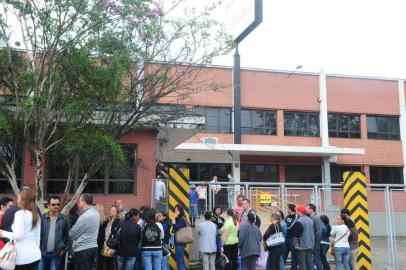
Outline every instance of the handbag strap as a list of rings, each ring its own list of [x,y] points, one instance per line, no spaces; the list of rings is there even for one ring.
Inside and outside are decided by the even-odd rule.
[[[346,231],[338,240],[334,241],[333,242],[334,245],[341,240],[346,236],[349,230],[348,227]]]

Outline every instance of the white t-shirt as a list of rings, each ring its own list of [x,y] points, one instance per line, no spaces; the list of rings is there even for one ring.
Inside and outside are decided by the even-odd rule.
[[[343,224],[344,225],[337,225],[332,227],[331,234],[333,236],[335,236],[335,241],[334,239],[335,245],[335,247],[350,247],[349,244],[348,238],[350,235],[350,231],[347,226]]]
[[[15,213],[14,221],[12,225],[12,232],[8,232],[4,231],[3,236],[9,239],[14,239],[15,243],[16,251],[16,265],[20,265],[29,264],[37,261],[41,259],[40,242],[41,220],[39,217],[36,226],[32,230],[32,215],[31,211],[25,210],[20,210]]]
[[[218,193],[221,189],[221,185],[217,184],[218,185],[210,185],[211,190],[215,193]],[[219,182],[215,180],[211,180],[210,183],[217,183]]]
[[[165,197],[166,190],[165,183],[161,180],[157,180],[155,183],[155,199],[158,200]]]

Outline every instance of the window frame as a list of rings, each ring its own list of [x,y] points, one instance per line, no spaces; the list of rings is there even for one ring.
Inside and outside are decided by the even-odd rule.
[[[319,137],[320,135],[320,119],[319,112],[293,111],[284,111],[284,136],[289,136],[310,137]],[[304,116],[305,124],[305,128],[287,128],[287,116],[288,114],[292,114],[293,118],[292,116],[294,122],[298,122],[301,116]],[[316,116],[317,118],[317,129],[311,129],[310,126],[310,117],[312,116]],[[301,124],[297,124],[298,127]],[[298,134],[298,133],[302,133],[303,134]]]
[[[221,133],[228,134],[232,132],[232,109],[227,107],[221,107],[199,106],[195,106],[192,110],[194,115],[200,116],[205,118],[205,123],[201,130],[201,131],[209,133]],[[223,127],[222,112],[229,113],[228,126],[224,126]],[[216,119],[217,124],[215,125],[208,125],[208,119],[209,119],[212,118]],[[215,115],[210,115],[209,112],[215,112]],[[201,112],[195,112],[198,110],[204,110]],[[214,111],[209,111],[212,110]]]
[[[249,167],[249,179],[245,180],[248,182],[263,182],[268,183],[266,182],[273,183],[278,183],[280,182],[280,178],[279,165],[277,164],[253,163],[241,163],[240,166],[240,172],[241,170],[242,172],[244,167]],[[253,179],[254,175],[255,166],[264,166],[264,172],[265,176],[264,179]],[[271,171],[271,167],[276,168],[276,174],[277,178],[273,180],[271,177],[273,173]]]
[[[320,164],[316,165],[312,164],[286,164],[285,167],[285,182],[288,183],[299,183],[301,182],[306,183],[317,184],[322,183],[323,180],[322,167]],[[309,179],[300,178],[296,178],[293,180],[289,180],[288,177],[288,168],[291,167],[303,167],[304,171],[304,173],[301,173],[302,177],[304,176],[309,177],[305,174],[308,173],[309,173],[309,167],[317,167],[319,168],[320,176],[320,181],[318,182],[312,182],[310,176]],[[305,168],[306,166],[307,168],[307,169]]]
[[[367,115],[367,137],[368,139],[377,140],[393,140],[398,141],[401,139],[400,136],[400,127],[399,116],[383,115]],[[386,118],[386,122],[387,130],[386,132],[379,131],[379,126],[378,121]],[[391,124],[390,121],[396,119],[397,121],[397,126],[398,130],[395,134],[395,132],[390,132],[390,128]],[[375,122],[376,132],[369,131],[370,127],[369,123],[371,118],[375,118]],[[395,139],[394,137],[390,136],[395,136]]]
[[[333,113],[328,113],[328,129],[329,137],[334,138],[341,138],[356,139],[360,139],[361,137],[361,116],[358,114],[351,114],[337,113],[331,112]],[[358,130],[354,132],[351,128],[351,117],[355,118],[356,116],[358,119]],[[346,117],[347,126],[347,130],[340,130],[340,117]],[[331,129],[330,120],[331,115],[332,117],[333,115],[335,122],[335,129]],[[347,136],[340,136],[340,134],[347,134]],[[354,134],[358,136],[352,136],[350,135],[355,135]],[[333,137],[332,134],[336,134]]]
[[[100,169],[103,170],[103,178],[95,178],[96,173],[92,178],[88,180],[88,184],[85,186],[85,192],[90,183],[103,182],[103,192],[100,193],[91,191],[93,193],[99,195],[137,195],[137,164],[138,144],[120,143],[121,146],[129,146],[133,147],[134,159],[134,164],[133,169],[134,179],[115,179],[110,177],[110,173],[107,164]],[[111,193],[110,188],[110,183],[117,183],[120,182],[129,182],[133,183],[132,191],[127,193]],[[78,168],[74,174],[71,189],[74,190],[79,186],[82,178],[79,171],[79,165]],[[67,178],[51,178],[48,177],[48,166],[46,172],[46,191],[48,188],[48,182],[62,182],[66,185]],[[63,194],[61,193],[55,192],[55,194]]]
[[[268,110],[248,109],[241,109],[241,115],[244,111],[249,113],[249,120],[250,124],[246,126],[243,126],[242,115],[241,117],[241,134],[244,135],[268,135],[273,136],[277,135],[277,114],[275,110]],[[258,113],[259,112],[263,113],[262,114],[262,126],[260,127],[254,125],[253,116],[254,113]],[[266,126],[267,113],[272,115],[274,126],[275,127],[272,127],[272,123],[270,126]],[[257,129],[260,132],[256,132]]]
[[[384,185],[397,184],[404,184],[404,178],[403,171],[403,167],[396,167],[378,166],[369,166],[370,176],[370,183],[373,184],[380,184]],[[382,171],[386,169],[387,170],[389,169],[390,171],[391,181],[387,182],[385,181],[384,183],[382,180]],[[396,183],[394,177],[394,173],[393,169],[399,170],[401,178],[400,179],[400,183]],[[378,170],[379,179],[373,179],[372,176],[373,172],[371,171],[375,169]]]

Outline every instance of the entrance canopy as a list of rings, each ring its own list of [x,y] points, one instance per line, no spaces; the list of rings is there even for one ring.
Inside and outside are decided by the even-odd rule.
[[[331,146],[324,147],[296,146],[272,145],[244,144],[215,144],[193,143],[182,143],[175,148],[175,152],[206,152],[227,153],[243,155],[267,155],[290,156],[305,156],[328,157],[343,155],[361,155],[365,154],[365,148],[347,148]]]

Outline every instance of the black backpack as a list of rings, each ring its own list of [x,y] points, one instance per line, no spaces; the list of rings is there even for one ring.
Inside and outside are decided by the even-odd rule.
[[[161,245],[160,233],[160,229],[155,222],[148,222],[144,224],[142,232],[142,242],[143,246],[146,245],[152,244],[153,245]]]

